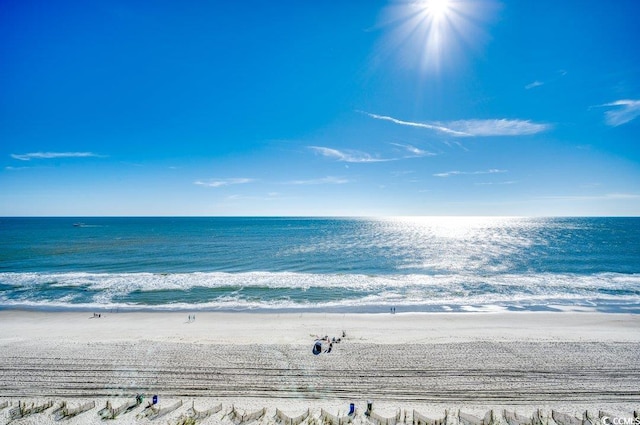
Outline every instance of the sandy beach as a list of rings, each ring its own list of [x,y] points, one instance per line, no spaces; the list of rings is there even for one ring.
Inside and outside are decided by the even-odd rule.
[[[257,423],[282,423],[276,416],[276,407],[291,418],[308,413],[305,422],[320,421],[323,410],[339,416],[347,414],[351,402],[358,408],[353,422],[373,420],[363,414],[370,400],[379,417],[390,418],[401,412],[398,422],[412,423],[414,410],[434,419],[443,419],[448,410],[447,424],[464,423],[452,413],[460,410],[482,418],[489,410],[516,412],[529,417],[540,409],[551,425],[553,410],[581,418],[587,409],[599,424],[599,411],[627,417],[640,408],[640,316],[623,314],[571,313],[325,314],[296,313],[276,314],[248,313],[122,313],[100,312],[100,318],[86,312],[40,312],[0,310],[0,420],[7,424],[19,401],[42,405],[53,402],[45,411],[10,421],[17,424],[56,423],[55,409],[65,401],[69,410],[94,401],[96,406],[67,420],[69,424],[102,423],[98,413],[109,401],[116,407],[132,401],[137,394],[145,394],[145,401],[109,423],[151,423],[153,416],[144,417],[144,407],[152,395],[159,395],[159,408],[177,408],[156,419],[155,423],[178,423],[194,408],[200,412],[221,405],[221,410],[196,423],[238,423],[241,414],[266,409]],[[329,353],[312,354],[315,338],[340,338]],[[497,415],[494,422],[504,421],[504,417]]]

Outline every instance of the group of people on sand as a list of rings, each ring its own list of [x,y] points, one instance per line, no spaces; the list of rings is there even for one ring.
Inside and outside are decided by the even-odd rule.
[[[191,315],[189,315],[188,318],[188,322],[190,323],[194,321],[195,321],[195,314]]]
[[[93,316],[90,318],[101,318],[101,313],[93,313]]]
[[[327,335],[321,338],[317,335],[316,337],[312,351],[315,356],[321,353],[331,353],[334,344],[341,342],[341,339],[346,337],[346,332],[342,330],[342,338],[331,337],[331,338]],[[323,352],[323,343],[328,344],[328,346]]]

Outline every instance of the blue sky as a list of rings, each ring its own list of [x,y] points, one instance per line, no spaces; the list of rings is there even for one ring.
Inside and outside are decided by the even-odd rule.
[[[258,1],[57,1],[3,0],[0,11],[0,215],[639,215],[640,211],[640,41],[640,2],[635,0],[497,1],[482,0],[368,1],[300,0]]]

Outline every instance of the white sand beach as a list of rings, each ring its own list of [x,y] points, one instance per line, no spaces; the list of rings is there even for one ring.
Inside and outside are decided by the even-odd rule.
[[[482,418],[489,410],[515,412],[530,417],[539,409],[552,425],[552,410],[581,418],[588,409],[596,425],[600,411],[625,417],[640,409],[640,316],[623,314],[569,313],[324,314],[298,313],[277,314],[196,312],[194,321],[187,318],[195,313],[122,313],[100,312],[100,319],[87,312],[40,312],[0,310],[0,424],[8,422],[19,401],[41,405],[51,400],[54,404],[42,412],[10,421],[16,424],[56,423],[56,409],[66,402],[67,412],[93,401],[96,406],[65,421],[70,424],[103,423],[98,413],[109,400],[114,408],[132,401],[137,394],[145,394],[145,402],[108,423],[151,423],[153,417],[143,417],[144,407],[152,395],[158,395],[160,408],[179,407],[154,420],[158,423],[179,423],[193,406],[200,412],[221,405],[221,410],[196,423],[232,423],[241,421],[231,411],[249,413],[265,408],[264,415],[253,422],[267,424],[284,422],[276,417],[276,407],[291,417],[309,414],[305,422],[321,421],[322,408],[334,415],[345,415],[353,402],[358,410],[353,422],[373,420],[363,415],[369,400],[382,418],[402,416],[394,421],[412,423],[414,411],[434,419],[443,419],[448,410],[447,424],[464,423],[456,414],[459,410]],[[312,349],[315,337],[342,338],[329,352],[313,356]],[[503,416],[496,414],[494,423],[507,423]]]

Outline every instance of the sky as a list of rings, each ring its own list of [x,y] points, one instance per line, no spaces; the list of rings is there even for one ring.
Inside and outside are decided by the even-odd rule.
[[[640,5],[638,0],[270,0],[220,1],[59,0],[3,0],[0,4],[0,216],[394,216],[417,215],[563,216],[640,215]]]

